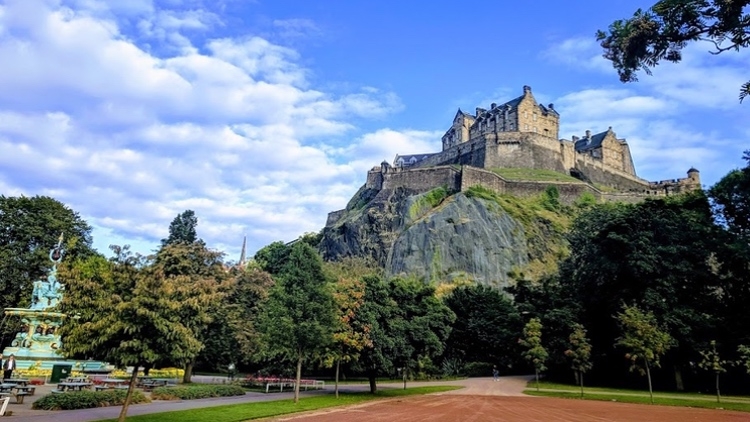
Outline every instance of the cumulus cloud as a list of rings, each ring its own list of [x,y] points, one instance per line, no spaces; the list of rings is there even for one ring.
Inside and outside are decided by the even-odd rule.
[[[221,22],[209,13],[198,10],[170,11],[148,1],[134,3],[128,13],[113,9],[113,2],[81,1],[62,4],[53,1],[15,0],[0,7],[0,53],[5,64],[0,69],[0,168],[0,187],[5,195],[49,195],[68,204],[96,227],[95,240],[99,248],[122,241],[139,245],[156,245],[166,234],[170,220],[187,208],[199,215],[199,235],[215,248],[236,251],[247,233],[251,250],[277,240],[290,240],[305,232],[320,230],[328,212],[342,207],[364,179],[363,169],[425,140],[427,135],[412,132],[360,135],[353,121],[387,115],[403,108],[397,95],[368,86],[352,92],[332,93],[311,88],[307,70],[299,65],[298,52],[257,37],[207,39],[201,46],[186,40],[185,48],[155,53],[124,32],[120,12],[141,22],[138,26],[156,41],[186,31],[208,31]],[[366,165],[357,154],[366,150],[378,158]],[[346,138],[355,139],[342,148]]]

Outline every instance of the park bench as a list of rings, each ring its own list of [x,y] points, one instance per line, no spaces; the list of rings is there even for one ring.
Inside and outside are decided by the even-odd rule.
[[[11,394],[16,398],[16,403],[19,404],[23,404],[23,403],[25,396],[30,395],[32,395],[28,392],[24,391],[19,391]]]

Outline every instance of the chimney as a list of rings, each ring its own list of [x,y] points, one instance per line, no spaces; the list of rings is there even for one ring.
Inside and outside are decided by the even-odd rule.
[[[497,106],[497,104],[496,103],[492,103],[491,106],[491,110],[494,110]]]
[[[579,139],[579,137],[577,136],[572,136],[572,140],[574,143],[578,141]]]
[[[585,138],[587,139],[591,137],[591,132],[590,130],[586,130],[585,134]]]
[[[530,93],[531,91],[531,87],[527,85],[524,85],[523,88],[524,94]]]
[[[548,106],[549,109],[554,110],[554,104],[552,103],[551,102]]]

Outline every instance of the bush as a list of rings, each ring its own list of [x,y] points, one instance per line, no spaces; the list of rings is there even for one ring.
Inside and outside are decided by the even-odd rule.
[[[170,387],[160,387],[156,388],[152,391],[151,398],[158,400],[181,400],[198,399],[216,397],[223,397],[244,395],[245,391],[242,387],[235,385],[214,385],[196,384],[194,385],[186,385]]]
[[[83,409],[123,405],[128,390],[106,390],[104,391],[85,391],[69,392],[58,394],[50,394],[40,398],[32,404],[32,409],[47,410],[66,410]],[[141,391],[134,391],[131,401],[132,404],[144,403],[151,402]]]
[[[493,364],[485,362],[469,362],[464,366],[463,370],[467,376],[472,377],[487,377],[492,375]]]

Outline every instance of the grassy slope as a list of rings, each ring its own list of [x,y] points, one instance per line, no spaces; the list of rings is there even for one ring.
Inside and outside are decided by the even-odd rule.
[[[296,406],[292,400],[282,400],[266,402],[257,402],[160,413],[127,417],[128,421],[142,422],[227,422],[242,421],[315,410],[326,408],[356,404],[368,401],[386,398],[425,394],[447,391],[460,388],[455,386],[432,386],[416,388],[380,390],[376,396],[368,393],[342,393],[338,399],[331,395],[303,397]]]
[[[541,181],[551,181],[566,182],[583,183],[582,181],[566,174],[557,172],[550,170],[523,168],[492,168],[491,171],[507,179],[514,180]]]

